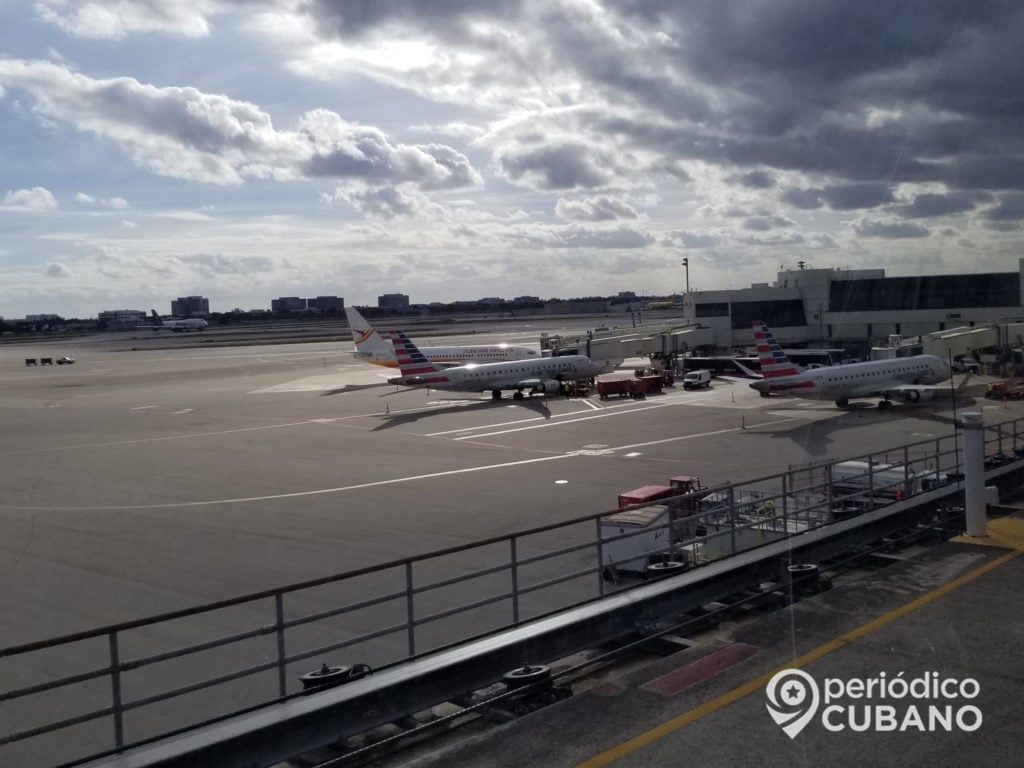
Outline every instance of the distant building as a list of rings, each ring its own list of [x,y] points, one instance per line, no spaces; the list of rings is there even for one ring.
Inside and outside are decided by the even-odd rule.
[[[146,324],[150,322],[148,318],[148,313],[143,310],[125,310],[111,310],[101,311],[98,315],[98,323],[109,330],[123,330],[132,328],[137,325]]]
[[[396,293],[378,296],[378,307],[383,308],[408,308],[410,305],[409,296],[402,294]]]
[[[307,299],[307,309],[322,312],[330,312],[332,311],[339,312],[344,310],[344,299],[336,296],[317,296],[319,297]]]
[[[271,301],[271,310],[274,312],[301,312],[307,310],[307,300],[299,297],[280,297]]]
[[[171,314],[176,317],[210,316],[209,299],[199,296],[190,296],[188,297],[181,297],[171,302]]]

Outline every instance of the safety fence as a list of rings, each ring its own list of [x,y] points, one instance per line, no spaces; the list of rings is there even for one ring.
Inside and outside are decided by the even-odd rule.
[[[41,744],[54,763],[69,763],[302,693],[304,676],[321,669],[378,670],[573,607],[632,586],[640,580],[692,568],[848,518],[941,486],[960,487],[961,440],[956,433],[861,457],[792,467],[786,472],[657,499],[655,503],[595,514],[431,553],[148,618],[0,650],[0,764],[38,764]],[[1024,420],[985,427],[986,469],[1021,460],[1024,450]]]

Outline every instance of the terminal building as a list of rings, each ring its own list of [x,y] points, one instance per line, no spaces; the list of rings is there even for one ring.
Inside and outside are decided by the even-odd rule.
[[[883,269],[846,270],[832,269],[801,269],[780,271],[774,284],[765,283],[738,290],[693,291],[687,296],[683,306],[685,319],[699,328],[688,347],[709,353],[747,348],[753,344],[752,321],[764,320],[782,344],[795,346],[848,347],[863,350],[868,346],[883,343],[892,336],[916,337],[980,324],[1024,319],[1024,259],[1019,259],[1017,271],[996,273],[886,277]],[[1015,339],[1004,340],[1008,346],[1014,346]]]

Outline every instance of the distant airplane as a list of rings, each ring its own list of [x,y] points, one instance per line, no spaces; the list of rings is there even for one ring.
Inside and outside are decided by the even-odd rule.
[[[921,355],[819,368],[802,372],[789,360],[763,321],[754,321],[753,326],[763,378],[748,385],[765,397],[775,392],[802,398],[825,400],[832,399],[840,409],[847,407],[851,398],[881,397],[878,408],[891,407],[891,399],[896,398],[909,403],[916,403],[931,400],[942,387],[930,386],[951,378],[950,366],[941,358],[931,355]]]
[[[205,319],[199,318],[173,319],[164,319],[157,313],[155,309],[151,309],[151,317],[153,322],[151,324],[142,326],[136,326],[136,328],[147,328],[157,331],[165,330],[174,332],[201,331],[207,327],[208,323]]]
[[[523,399],[525,389],[531,394],[542,393],[546,395],[558,394],[564,381],[594,377],[609,370],[608,366],[598,363],[583,355],[571,355],[515,361],[470,364],[447,368],[431,362],[402,331],[390,331],[390,335],[401,376],[389,382],[412,387],[427,387],[439,390],[472,392],[491,391],[493,399],[500,399],[504,390],[514,390],[513,399]]]
[[[485,363],[540,358],[540,351],[524,346],[518,346],[503,343],[491,345],[451,346],[437,347],[421,347],[420,351],[431,362],[444,366],[462,365],[469,363]],[[383,338],[353,307],[344,307],[355,345],[354,357],[358,360],[390,368],[398,367],[397,359],[390,339]]]
[[[674,294],[671,298],[667,300],[649,302],[646,307],[648,310],[669,309],[682,308],[681,300]]]

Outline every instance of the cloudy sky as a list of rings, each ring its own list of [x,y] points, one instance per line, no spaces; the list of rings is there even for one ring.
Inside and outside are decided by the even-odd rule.
[[[780,266],[884,267],[889,275],[1011,270],[1024,252],[1024,5],[1016,0],[607,0],[174,0],[0,0],[0,316],[45,312],[84,317],[119,307],[167,311],[174,296],[205,294],[213,311],[266,307],[278,295],[341,295],[351,304],[374,303],[380,292],[404,292],[415,302],[527,295],[568,297],[632,291],[653,296],[684,288],[683,256],[688,256],[693,289],[736,287],[773,279]]]

